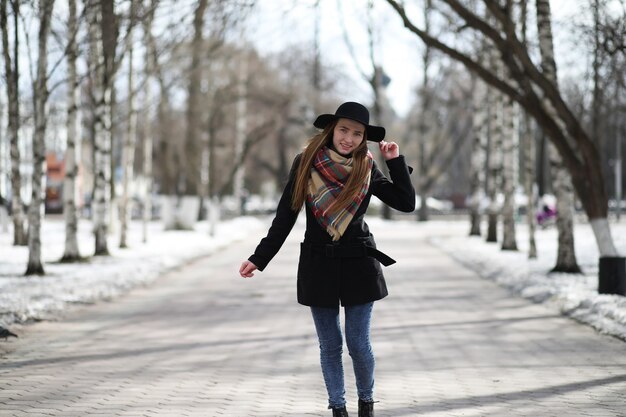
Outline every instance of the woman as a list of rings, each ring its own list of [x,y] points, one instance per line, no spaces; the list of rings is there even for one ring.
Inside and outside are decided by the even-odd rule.
[[[347,101],[341,105],[334,114],[322,114],[314,121],[314,126],[324,130],[309,140],[303,152],[296,157],[270,229],[248,260],[243,262],[239,272],[243,278],[252,277],[255,270],[263,270],[279,250],[290,232],[303,205],[306,209],[306,231],[299,258],[297,288],[298,302],[310,307],[319,340],[322,371],[329,398],[329,408],[333,410],[333,417],[347,417],[342,359],[342,335],[339,316],[340,304],[344,306],[345,316],[346,343],[353,363],[359,400],[359,417],[373,417],[374,357],[370,343],[370,325],[373,303],[388,294],[380,263],[386,266],[396,261],[376,249],[374,240],[363,217],[373,194],[398,211],[412,212],[415,207],[415,193],[409,177],[410,171],[396,143],[383,141],[385,134],[383,127],[369,125],[369,112],[362,104]],[[380,151],[390,170],[391,181],[378,169],[367,147],[366,140],[378,142]]]

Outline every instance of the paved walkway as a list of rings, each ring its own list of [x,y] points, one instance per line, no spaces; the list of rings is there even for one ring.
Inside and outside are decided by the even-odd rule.
[[[318,349],[310,312],[295,302],[295,261],[302,229],[294,231],[282,251],[264,272],[247,281],[237,277],[239,262],[251,252],[257,241],[238,244],[164,276],[149,288],[139,289],[116,301],[77,309],[61,321],[39,323],[22,328],[20,339],[0,343],[6,352],[0,357],[0,416],[259,416],[329,416],[318,359]],[[502,289],[468,271],[428,244],[419,225],[374,229],[380,248],[399,261],[386,271],[391,297],[375,305],[373,340],[377,361],[376,416],[595,416],[626,416],[626,344],[522,299],[511,297]],[[355,392],[349,357],[345,355],[349,409],[355,417]]]

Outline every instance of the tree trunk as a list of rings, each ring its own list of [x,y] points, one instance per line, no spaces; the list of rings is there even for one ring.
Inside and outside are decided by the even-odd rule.
[[[28,242],[24,221],[25,216],[21,191],[22,187],[22,181],[20,169],[21,161],[19,142],[20,116],[19,79],[19,57],[18,53],[19,47],[19,25],[20,5],[19,0],[11,1],[12,8],[14,36],[13,51],[13,56],[11,56],[8,27],[7,0],[1,0],[0,7],[0,25],[2,32],[3,53],[5,64],[5,71],[8,105],[8,126],[7,131],[10,138],[11,180],[12,198],[11,203],[14,232],[13,244],[19,246],[25,246]]]
[[[425,178],[429,169],[428,161],[432,159],[427,156],[427,148],[426,143],[427,137],[432,130],[431,124],[433,121],[429,115],[432,98],[432,94],[430,90],[430,83],[429,70],[431,61],[432,51],[430,46],[426,45],[422,56],[423,73],[422,84],[420,93],[421,103],[421,110],[422,116],[419,120],[418,131],[418,164],[417,193],[420,197],[420,206],[417,212],[417,218],[419,222],[428,221],[429,215],[429,211],[427,201],[428,195],[425,189]],[[430,12],[432,8],[432,0],[426,0],[423,11],[425,30],[428,34],[430,30]]]
[[[150,81],[153,76],[153,61],[149,56],[144,59],[144,68],[145,78],[143,114],[144,119],[143,128],[143,165],[144,185],[145,183],[142,217],[142,241],[145,243],[148,239],[148,226],[151,220],[152,204],[153,169],[152,170],[153,147],[153,137],[151,112],[150,109],[152,105],[152,91]],[[159,0],[151,0],[149,9],[143,22],[144,38],[145,44],[148,48],[147,54],[150,55],[157,52],[151,50],[153,43],[151,42],[152,36],[151,32],[155,11]]]
[[[201,114],[200,101],[202,74],[203,51],[203,30],[205,15],[208,4],[208,0],[198,0],[197,7],[195,11],[193,23],[194,35],[191,48],[191,67],[189,73],[188,93],[186,115],[187,128],[185,142],[183,165],[179,167],[180,171],[181,179],[180,183],[184,188],[182,192],[187,195],[198,195],[198,180],[200,177],[200,160],[201,152],[199,128],[199,115]]]
[[[481,236],[481,202],[484,195],[485,177],[485,167],[487,138],[486,119],[487,119],[485,99],[487,87],[479,80],[476,85],[476,91],[473,97],[472,128],[472,151],[470,181],[470,235],[475,236]]]
[[[0,135],[0,233],[8,233],[8,223],[9,221],[6,197],[7,193],[7,189],[5,181],[5,178],[8,178],[8,174],[6,171],[6,160],[5,138]],[[2,96],[0,93],[0,125],[4,127],[4,104],[2,101]]]
[[[44,270],[41,258],[41,227],[45,189],[45,139],[47,120],[47,102],[49,93],[47,86],[47,67],[48,37],[50,30],[50,21],[55,0],[40,0],[39,5],[38,61],[37,66],[37,72],[33,97],[35,130],[33,140],[33,161],[32,198],[29,210],[29,257],[25,275],[44,275]]]
[[[150,31],[146,31],[148,55],[146,59],[150,61],[151,69],[159,87],[159,96],[157,104],[157,113],[156,118],[158,126],[158,136],[154,136],[152,140],[157,139],[156,144],[157,150],[154,154],[154,162],[159,168],[157,172],[159,176],[158,181],[160,193],[167,195],[171,195],[176,194],[176,179],[175,155],[174,148],[170,142],[172,137],[171,130],[170,113],[171,115],[168,86],[164,78],[158,58],[159,55],[157,49],[156,40]],[[151,10],[155,10],[159,0],[152,0]]]
[[[128,61],[128,121],[122,156],[122,193],[120,205],[120,215],[121,219],[120,230],[120,248],[128,248],[127,237],[130,218],[131,214],[129,208],[130,184],[134,177],[134,162],[136,139],[137,115],[135,100],[135,86],[133,62],[134,49],[133,46],[133,29],[130,25],[127,37]],[[135,1],[131,1],[130,8],[131,12],[134,16],[135,10]]]
[[[516,212],[515,195],[518,175],[518,156],[519,148],[518,125],[517,121],[518,117],[517,108],[510,97],[502,95],[504,100],[503,107],[503,143],[502,147],[503,165],[502,176],[504,199],[502,211],[503,227],[502,250],[517,250],[515,219]]]
[[[105,54],[105,44],[108,39],[104,34],[106,25],[103,21],[104,0],[98,3],[98,7],[92,7],[92,20],[90,25],[91,47],[91,63],[94,80],[94,89],[93,93],[95,105],[94,172],[95,179],[92,206],[93,228],[95,240],[95,255],[109,255],[107,238],[108,232],[108,214],[110,202],[110,180],[111,176],[110,155],[111,138],[109,129],[111,118],[110,111],[111,89],[110,80],[107,72]]]
[[[77,63],[78,51],[76,39],[78,27],[76,0],[68,0],[69,9],[68,30],[70,38],[67,50],[68,77],[67,128],[67,147],[65,155],[66,169],[63,194],[64,204],[65,234],[65,242],[64,253],[61,259],[62,262],[73,262],[81,259],[79,251],[77,235],[78,227],[77,194],[76,180],[79,168],[81,136],[80,91],[80,83],[77,72]]]
[[[107,105],[106,111],[107,117],[106,122],[109,145],[107,159],[110,166],[109,171],[109,201],[107,213],[107,222],[108,224],[107,233],[111,236],[117,233],[120,221],[120,203],[116,186],[116,178],[115,174],[117,165],[117,161],[114,155],[116,155],[116,149],[123,150],[123,143],[124,139],[120,139],[115,133],[119,131],[118,126],[118,118],[113,116],[116,115],[117,97],[117,87],[115,84],[115,73],[109,72],[107,77],[112,81],[107,81],[110,86],[110,98]]]
[[[557,200],[557,208],[558,250],[556,266],[551,271],[558,272],[580,272],[580,268],[577,263],[574,244],[573,219],[574,196],[570,177],[556,148],[551,143],[548,148],[555,195]],[[550,5],[548,0],[537,0],[536,3],[538,36],[543,70],[547,78],[558,88],[558,81],[556,64],[554,60],[554,52],[552,38]],[[546,108],[555,116],[555,112],[551,104],[546,101]]]
[[[535,139],[532,133],[530,118],[527,112],[524,110],[523,117],[522,157],[524,174],[524,191],[527,197],[527,201],[526,214],[528,227],[529,241],[529,247],[528,258],[533,259],[537,258],[537,253],[535,237],[536,226],[535,207],[536,206],[534,185],[536,156],[535,151]],[[524,0],[520,2],[520,14],[522,38],[523,45],[527,46],[527,32],[528,0]]]
[[[527,198],[527,207],[526,214],[529,233],[529,249],[528,256],[531,260],[537,258],[537,252],[535,236],[536,228],[536,213],[535,209],[536,205],[534,185],[535,171],[535,138],[531,131],[530,118],[527,113],[524,113],[524,126],[523,135],[524,153],[523,157],[524,165],[524,188]]]
[[[501,143],[502,139],[501,118],[502,93],[491,87],[488,90],[486,104],[488,107],[488,150],[488,163],[487,194],[489,199],[489,203],[487,211],[488,217],[488,226],[486,240],[488,242],[497,242],[498,238],[497,228],[498,224],[499,209],[497,199],[497,192],[500,187],[501,171]],[[490,66],[495,73],[500,73],[500,68],[499,61],[495,55],[494,51],[490,51],[489,58]]]
[[[233,195],[239,207],[239,215],[245,215],[245,192],[244,187],[245,165],[242,156],[244,145],[246,141],[247,127],[247,86],[248,74],[247,51],[241,50],[238,80],[238,94],[236,108],[237,109],[236,122],[234,163],[241,162],[236,166],[236,170],[233,183]]]

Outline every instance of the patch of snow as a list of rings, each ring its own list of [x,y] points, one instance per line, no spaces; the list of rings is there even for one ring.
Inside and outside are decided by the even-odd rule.
[[[110,300],[136,287],[146,285],[168,270],[202,256],[207,255],[235,241],[246,238],[251,232],[268,227],[265,221],[251,217],[241,217],[219,223],[215,235],[210,237],[208,230],[209,226],[206,222],[198,222],[193,231],[165,231],[162,224],[153,221],[149,226],[148,243],[141,242],[141,222],[131,222],[128,238],[128,249],[119,249],[117,236],[109,237],[108,245],[111,256],[92,257],[83,263],[62,264],[57,262],[63,254],[65,234],[63,219],[48,219],[43,223],[42,242],[45,276],[24,276],[28,255],[28,248],[12,246],[12,232],[0,234],[0,325],[53,318],[73,303],[93,303],[99,300]],[[94,253],[94,242],[90,222],[81,220],[79,224],[79,247],[83,256]]]
[[[556,262],[557,248],[557,232],[555,228],[538,229],[535,236],[538,255],[538,259],[528,259],[529,236],[526,224],[517,224],[516,230],[518,251],[502,251],[499,243],[487,243],[483,237],[468,236],[469,222],[458,224],[440,221],[437,225],[434,221],[428,228],[439,231],[432,234],[431,242],[462,264],[470,268],[483,277],[492,280],[516,294],[538,303],[544,303],[555,308],[563,314],[590,325],[600,332],[626,340],[626,296],[598,294],[599,253],[591,226],[585,223],[575,225],[575,244],[577,260],[583,272],[579,274],[549,273]],[[611,229],[619,255],[626,253],[626,223],[611,223]]]

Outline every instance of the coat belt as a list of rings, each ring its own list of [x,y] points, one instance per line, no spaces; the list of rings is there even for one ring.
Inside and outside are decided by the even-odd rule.
[[[314,252],[321,254],[329,258],[356,258],[369,256],[376,259],[385,266],[389,266],[397,262],[387,255],[373,247],[366,244],[365,242],[356,244],[346,245],[303,242],[303,245],[310,248]]]

